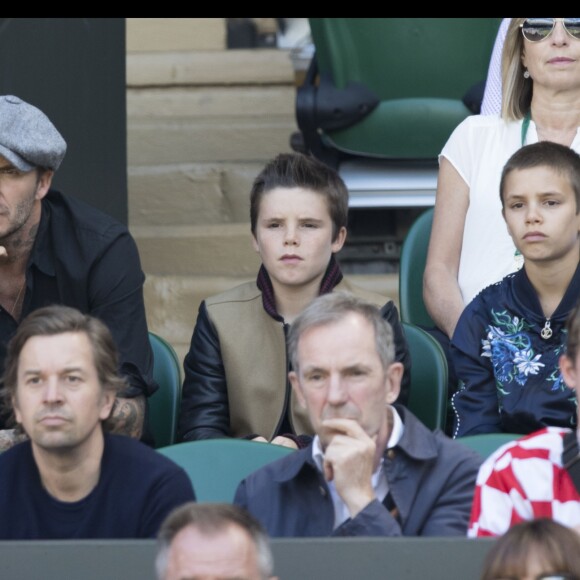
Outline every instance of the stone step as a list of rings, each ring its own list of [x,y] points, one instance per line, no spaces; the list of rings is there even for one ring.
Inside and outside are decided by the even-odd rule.
[[[128,171],[129,209],[129,222],[132,226],[207,225],[223,223],[246,223],[249,219],[249,195],[253,181],[264,163],[240,162],[238,163],[210,163],[180,164],[156,166],[131,166]]]
[[[294,108],[295,102],[294,74],[288,50],[233,50],[229,51],[193,51],[127,54],[128,167],[212,162],[219,161],[257,161],[264,162],[279,152],[290,150],[289,140],[296,127]]]
[[[131,230],[140,252],[142,267],[147,274],[165,276],[170,275],[189,276],[193,275],[210,276],[244,277],[254,275],[260,263],[259,257],[254,248],[249,222],[241,223],[202,225],[132,226]],[[351,267],[347,267],[347,262],[352,262],[352,247],[346,245],[342,253],[345,259],[345,271],[353,271]]]
[[[203,299],[248,281],[255,279],[257,268],[248,276],[237,277],[233,276],[179,276],[171,275],[163,276],[148,274],[146,281],[144,291],[148,323],[150,330],[159,334],[165,338],[173,345],[181,361],[187,353],[199,306]],[[393,299],[398,307],[398,276],[394,274],[383,274],[381,275],[352,275],[348,277],[356,284],[384,295]]]
[[[232,116],[222,120],[172,119],[163,121],[155,119],[128,120],[128,162],[130,166],[149,166],[198,162],[265,161],[279,153],[291,151],[289,142],[291,134],[297,129],[293,120],[263,117],[258,124],[254,119],[241,118]]]
[[[141,119],[205,119],[224,119],[232,116],[241,117],[251,117],[255,120],[278,118],[294,121],[296,92],[293,86],[261,86],[195,87],[143,88],[127,90],[127,116],[130,121]]]
[[[247,204],[248,186],[267,160],[282,151],[290,151],[289,138],[296,129],[294,114],[295,87],[288,85],[216,86],[180,86],[164,88],[130,88],[127,92],[128,122],[129,202],[131,223],[136,225],[155,224],[215,223],[247,220]],[[245,51],[248,58],[255,57],[255,51]],[[222,60],[218,54],[210,53],[213,59]]]
[[[159,225],[247,221],[249,186],[266,161],[280,152],[290,151],[289,138],[296,129],[293,109],[294,89],[289,87],[235,87],[230,89],[218,88],[192,88],[137,90],[128,90],[128,158],[130,223],[135,225],[154,224]]]
[[[154,87],[191,86],[278,85],[295,85],[295,75],[290,50],[270,49],[240,50],[196,50],[126,53],[127,87]]]
[[[157,51],[199,50],[218,50],[226,48],[226,23],[224,18],[126,18],[126,48],[128,52]]]
[[[131,230],[139,249],[143,270],[149,275],[179,275],[228,276],[241,277],[254,275],[259,266],[259,258],[252,246],[249,222],[238,224],[225,224],[192,226],[188,225],[156,226],[132,226]]]

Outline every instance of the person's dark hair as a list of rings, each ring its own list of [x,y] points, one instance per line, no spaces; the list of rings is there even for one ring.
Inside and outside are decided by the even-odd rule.
[[[47,168],[43,167],[36,167],[35,169],[37,177],[37,184],[38,184],[45,174],[50,173],[48,172],[54,173],[53,171]]]
[[[298,345],[301,336],[310,329],[337,323],[350,313],[357,313],[370,323],[374,330],[376,349],[385,370],[394,362],[395,354],[393,331],[389,323],[382,318],[379,308],[375,305],[350,293],[342,291],[337,291],[317,297],[300,313],[291,326],[288,337],[288,347],[289,357],[294,371],[299,372]]]
[[[38,336],[50,336],[73,332],[84,333],[89,339],[92,349],[95,366],[100,383],[103,389],[111,390],[117,393],[128,386],[126,380],[118,374],[118,354],[114,340],[107,326],[97,318],[82,313],[74,308],[61,305],[52,305],[35,310],[25,317],[18,327],[16,333],[9,342],[5,362],[5,370],[1,382],[3,387],[2,392],[2,402],[4,409],[11,414],[10,424],[14,424],[12,404],[12,399],[16,392],[19,358],[24,346],[29,339]]]
[[[580,300],[567,317],[566,324],[566,356],[574,362],[580,351]]]
[[[512,18],[507,30],[502,53],[502,104],[501,117],[509,121],[521,119],[530,110],[533,88],[533,79],[523,77],[525,69],[522,63],[522,57],[524,46],[524,41],[520,25],[527,19],[523,18]]]
[[[157,553],[155,563],[158,578],[162,580],[166,574],[170,548],[174,539],[180,531],[190,526],[207,535],[215,535],[226,530],[231,526],[237,526],[247,532],[255,546],[258,565],[261,576],[265,580],[271,577],[273,570],[273,559],[268,536],[261,524],[249,513],[242,508],[232,504],[220,503],[204,503],[188,502],[174,509],[165,519],[160,528],[157,538]]]
[[[515,525],[511,528],[493,544],[486,556],[480,580],[495,580],[499,578],[518,578],[526,575],[528,563],[531,557],[540,562],[545,568],[545,573],[564,574],[571,580],[580,580],[580,537],[575,530],[564,526],[551,519],[535,519]]]
[[[575,194],[577,214],[580,210],[580,155],[570,148],[560,144],[548,141],[541,141],[520,148],[509,158],[503,168],[500,181],[500,200],[504,208],[504,202],[505,184],[508,176],[514,171],[542,167],[546,167],[567,178]]]
[[[348,190],[343,180],[336,171],[315,158],[298,153],[285,153],[280,154],[268,163],[254,180],[251,191],[250,200],[250,209],[251,231],[255,235],[261,201],[265,194],[277,188],[302,188],[322,195],[326,200],[333,225],[333,241],[335,241],[340,229],[347,226],[348,216]]]

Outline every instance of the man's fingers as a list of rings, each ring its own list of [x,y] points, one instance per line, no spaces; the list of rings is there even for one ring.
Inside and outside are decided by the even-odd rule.
[[[327,430],[346,435],[350,437],[359,438],[368,436],[360,425],[353,419],[334,418],[332,419],[327,419],[322,422],[322,426]]]
[[[296,443],[291,439],[283,436],[276,436],[270,443],[286,447],[293,449],[297,449],[298,447]]]
[[[324,461],[323,463],[324,477],[326,481],[332,481],[334,477],[334,472],[332,464],[328,461]]]

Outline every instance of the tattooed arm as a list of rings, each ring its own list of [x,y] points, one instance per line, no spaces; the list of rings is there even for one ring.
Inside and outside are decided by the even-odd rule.
[[[126,435],[138,439],[141,437],[143,428],[145,408],[145,400],[144,395],[132,398],[125,398],[117,397],[114,404],[110,417],[106,420],[105,425],[107,430],[112,433]]]

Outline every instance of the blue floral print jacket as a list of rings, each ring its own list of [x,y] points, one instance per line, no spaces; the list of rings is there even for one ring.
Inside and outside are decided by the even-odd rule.
[[[566,318],[580,296],[580,266],[551,319],[545,319],[536,293],[523,268],[481,291],[464,310],[452,338],[451,355],[459,382],[458,389],[451,401],[454,414],[454,437],[493,432],[503,432],[527,434],[546,426],[576,427],[576,392],[565,385],[558,367],[558,360],[565,348],[566,333],[565,326]]]

